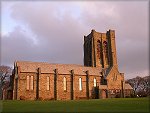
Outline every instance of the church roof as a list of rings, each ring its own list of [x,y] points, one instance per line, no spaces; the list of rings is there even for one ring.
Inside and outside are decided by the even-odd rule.
[[[101,68],[95,67],[86,67],[81,65],[71,64],[54,64],[43,62],[38,62],[22,61],[17,61],[15,64],[20,67],[20,71],[23,72],[37,72],[37,69],[40,68],[41,68],[41,73],[54,73],[54,70],[57,69],[58,69],[58,74],[70,74],[70,71],[73,70],[74,70],[74,74],[82,75],[86,75],[86,71],[89,70],[89,74],[92,75],[101,75],[100,72],[101,72]]]
[[[125,89],[133,89],[130,84],[126,83],[125,84]]]

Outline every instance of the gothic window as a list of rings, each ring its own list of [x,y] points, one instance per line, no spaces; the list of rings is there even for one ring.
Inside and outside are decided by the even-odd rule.
[[[30,89],[33,90],[33,76],[31,76],[30,79]]]
[[[100,60],[100,53],[101,49],[100,42],[98,39],[97,44],[97,55]]]
[[[29,76],[27,76],[26,85],[27,83],[26,89],[29,90],[29,83],[30,85],[29,80]]]
[[[116,81],[117,80],[117,76],[114,72],[114,74],[112,78],[113,81]]]
[[[94,78],[94,87],[96,87],[97,81],[96,83],[96,78]]]
[[[79,78],[79,89],[81,92],[82,88],[82,78]]]
[[[29,90],[33,90],[33,89],[34,81],[33,83],[34,79],[33,81],[33,76],[27,76],[26,81],[26,89]]]
[[[101,57],[101,43],[98,39],[97,44],[97,56],[100,61],[100,64],[102,64]]]
[[[67,89],[67,84],[66,77],[64,77],[63,80],[64,91],[68,90]]]
[[[103,42],[103,47],[104,55],[106,62],[107,65],[108,63],[108,45],[106,41]]]
[[[47,85],[47,90],[50,90],[50,78],[51,77],[47,76],[47,83],[46,87]]]
[[[117,80],[117,74],[115,77],[115,80]]]

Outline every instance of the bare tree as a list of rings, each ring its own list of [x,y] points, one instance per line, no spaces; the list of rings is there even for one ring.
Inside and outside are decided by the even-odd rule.
[[[12,68],[8,66],[0,66],[0,100],[3,99],[3,92],[5,87],[6,89],[5,83],[8,83],[9,79],[10,76],[12,72]]]
[[[137,76],[136,78],[128,79],[126,82],[130,84],[133,88],[134,92],[134,95],[138,94],[138,95],[142,96],[146,96],[150,95],[150,76],[141,77]]]
[[[134,95],[136,95],[137,89],[139,88],[142,81],[142,77],[137,76],[136,78],[128,79],[126,82],[130,84],[134,91]]]
[[[141,90],[146,94],[148,95],[146,96],[150,95],[150,76],[145,76],[147,77],[143,77],[143,80],[141,86]]]

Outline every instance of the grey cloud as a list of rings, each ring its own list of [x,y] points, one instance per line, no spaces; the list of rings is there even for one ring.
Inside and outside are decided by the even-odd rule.
[[[23,31],[20,27],[16,27],[13,32],[9,33],[9,35],[3,36],[2,39],[2,64],[4,63],[9,64],[18,59],[23,59],[30,55],[31,51],[29,51],[31,47],[32,49],[32,42],[30,42],[26,36],[23,32]]]
[[[76,4],[69,2],[62,2],[58,3],[52,2],[42,2],[38,3],[30,2],[14,4],[11,8],[12,13],[11,14],[12,18],[19,23],[27,26],[30,31],[35,34],[39,44],[33,46],[31,42],[33,37],[29,38],[19,30],[19,32],[16,30],[9,34],[8,38],[2,38],[3,46],[1,46],[7,50],[6,52],[3,48],[3,62],[12,62],[16,59],[19,59],[37,61],[44,61],[54,63],[64,63],[83,64],[83,36],[89,34],[91,29],[101,32],[106,32],[106,30],[111,29],[116,30],[116,40],[119,68],[121,72],[129,73],[135,71],[141,71],[146,69],[148,64],[148,7],[146,2],[109,2],[98,2],[75,2]],[[78,7],[80,12],[76,12],[72,7]],[[73,13],[79,13],[78,17],[73,17]],[[20,43],[22,45],[15,45]]]
[[[83,61],[82,54],[82,41],[83,35],[80,29],[82,27],[78,28],[76,20],[74,20],[74,18],[67,14],[65,14],[63,15],[64,21],[58,20],[55,16],[53,12],[48,14],[43,14],[44,11],[45,13],[45,9],[38,7],[34,10],[32,10],[32,12],[28,11],[33,8],[29,5],[28,7],[27,3],[23,9],[23,7],[19,5],[15,6],[14,10],[12,13],[13,18],[22,23],[26,24],[34,34],[36,34],[38,41],[39,42],[38,47],[27,49],[31,52],[29,56],[28,52],[25,56],[24,54],[15,52],[14,54],[17,54],[25,57],[22,59],[27,59],[31,60],[35,61],[35,59],[33,60],[33,57],[37,58],[37,56],[39,57],[38,61],[47,61],[57,63],[60,61],[59,63],[77,63],[82,64],[82,59]],[[20,51],[25,48],[21,48],[20,46],[19,51]],[[37,10],[40,10],[39,14],[37,14]],[[23,42],[18,40],[16,43],[19,42],[17,43]],[[38,50],[40,50],[40,52],[34,53]],[[81,40],[79,43],[78,40],[81,39]],[[24,10],[27,8],[28,10]],[[33,51],[34,51],[33,54],[32,51]],[[73,31],[72,29],[73,27]]]
[[[121,1],[123,2],[106,2],[102,4],[101,3],[101,2],[96,3],[91,7],[96,7],[96,8],[84,10],[83,15],[84,20],[86,20],[86,24],[91,27],[93,26],[100,31],[105,28],[115,29],[116,33],[116,42],[117,48],[118,60],[120,71],[125,72],[125,74],[127,74],[135,72],[140,72],[144,70],[148,70],[148,59],[149,61],[148,52],[148,47],[149,43],[148,38],[148,3],[139,1],[135,2],[125,2]],[[107,8],[109,9],[110,6],[110,10],[111,8],[110,14],[106,12]],[[90,13],[87,12],[91,9]],[[108,4],[107,5],[107,6],[104,5]],[[127,75],[126,75],[126,76],[130,77]]]

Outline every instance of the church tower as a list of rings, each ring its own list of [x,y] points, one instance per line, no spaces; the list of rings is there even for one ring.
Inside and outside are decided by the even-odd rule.
[[[92,30],[90,34],[88,36],[84,36],[84,66],[96,67],[107,68],[114,66],[117,68],[118,68],[117,61],[116,49],[115,40],[115,32],[114,30],[110,30],[105,33],[101,33],[97,32],[94,30]]]

